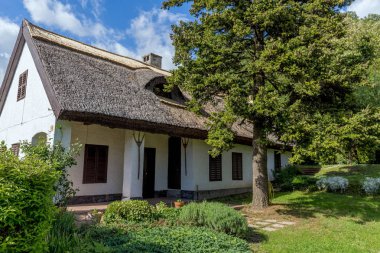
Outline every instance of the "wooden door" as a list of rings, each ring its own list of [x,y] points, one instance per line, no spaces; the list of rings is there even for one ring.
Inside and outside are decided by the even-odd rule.
[[[169,138],[168,149],[168,189],[181,189],[181,138],[179,137],[171,137]]]
[[[154,197],[155,175],[155,165],[156,149],[154,148],[144,148],[144,158],[143,179],[143,198],[152,198]]]

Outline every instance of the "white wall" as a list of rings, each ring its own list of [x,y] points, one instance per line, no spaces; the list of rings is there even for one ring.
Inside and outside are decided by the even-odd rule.
[[[70,177],[74,184],[74,187],[79,187],[79,192],[77,192],[77,196],[91,195],[118,194],[122,193],[123,181],[124,148],[125,138],[125,130],[121,129],[113,129],[97,125],[85,125],[81,123],[73,122],[65,122],[71,125],[71,141],[74,142],[77,140],[83,145],[80,155],[77,159],[77,165],[76,165],[69,169]],[[107,183],[82,184],[83,178],[84,152],[84,144],[106,145],[109,147],[108,156],[107,179]]]
[[[56,120],[39,75],[33,61],[32,56],[26,43],[25,45],[13,79],[11,85],[3,110],[0,116],[0,141],[5,141],[8,146],[10,146],[23,140],[31,141],[33,136],[40,132],[46,132],[48,140],[54,137],[54,128]],[[17,100],[17,95],[19,75],[26,70],[28,70],[28,75],[26,91],[26,97],[18,102]]]
[[[155,176],[155,191],[167,190],[168,168],[168,140],[169,136],[165,135],[154,134],[146,133],[145,136],[145,148],[155,148],[156,150]]]
[[[223,152],[222,157],[222,181],[209,181],[209,156],[208,152],[211,148],[202,140],[192,140],[193,146],[192,145],[193,156],[194,184],[187,187],[191,188],[193,189],[184,189],[187,190],[196,190],[198,185],[198,191],[207,190],[227,189],[238,188],[251,187],[252,183],[252,173],[251,164],[252,156],[251,147],[242,145],[237,145],[232,149],[227,152]],[[232,152],[239,152],[243,154],[243,180],[232,180]]]

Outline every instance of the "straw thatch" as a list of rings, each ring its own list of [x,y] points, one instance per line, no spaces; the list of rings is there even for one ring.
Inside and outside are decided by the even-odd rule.
[[[28,23],[32,39],[52,87],[54,93],[62,109],[63,109],[58,118],[63,119],[123,128],[195,138],[207,138],[207,111],[201,116],[187,110],[184,105],[186,98],[177,87],[172,93],[173,99],[162,98],[153,93],[153,87],[158,84],[162,84],[170,73],[135,60],[110,53],[52,33],[37,27]],[[246,125],[237,125],[233,127],[237,135],[237,142],[250,144],[251,127]]]

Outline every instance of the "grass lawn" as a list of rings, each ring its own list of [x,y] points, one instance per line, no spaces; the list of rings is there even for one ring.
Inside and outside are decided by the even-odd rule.
[[[296,224],[271,232],[259,229],[252,245],[255,252],[352,252],[380,252],[380,197],[370,197],[358,195],[328,193],[324,192],[296,192],[276,193],[271,205],[267,210],[260,212],[246,208],[242,210],[248,217],[258,219],[274,219],[280,221],[292,221]],[[366,177],[380,177],[380,165],[358,165],[356,166],[329,166],[323,168],[317,177],[325,175],[337,175],[346,177],[351,182],[360,182]],[[251,194],[246,194],[239,196],[221,199],[222,202],[233,204],[247,204],[251,202]]]

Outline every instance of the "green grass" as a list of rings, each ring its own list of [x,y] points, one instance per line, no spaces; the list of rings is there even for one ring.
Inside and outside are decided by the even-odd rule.
[[[348,179],[350,183],[362,183],[363,180],[367,177],[380,177],[380,165],[378,164],[375,164],[371,165],[355,165],[351,166],[347,165],[337,165],[323,166],[320,172],[316,174],[316,177],[327,176],[340,176],[344,177]]]
[[[259,252],[370,252],[380,252],[380,197],[366,197],[317,192],[313,193],[293,192],[278,195],[273,201],[274,204],[284,205],[284,209],[277,209],[279,216],[293,217],[297,221],[296,225],[273,232],[263,232],[267,239],[257,246]]]
[[[263,212],[253,212],[249,210],[244,211],[249,217],[256,218],[296,221],[296,224],[273,232],[261,230],[256,231],[261,235],[261,239],[252,244],[256,252],[310,252],[314,253],[323,252],[333,253],[338,252],[380,252],[380,196],[372,197],[365,196],[361,193],[351,194],[338,194],[323,192],[312,192],[308,193],[299,191],[276,193],[270,208]],[[351,184],[361,184],[366,177],[380,177],[380,165],[357,165],[353,166],[341,165],[334,166],[324,166],[315,177],[330,176],[342,176],[348,179]],[[251,194],[243,194],[237,196],[222,198],[217,200],[231,205],[249,204],[252,198]]]

